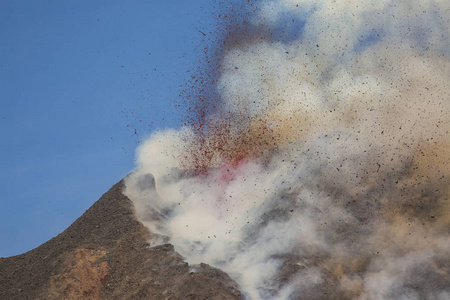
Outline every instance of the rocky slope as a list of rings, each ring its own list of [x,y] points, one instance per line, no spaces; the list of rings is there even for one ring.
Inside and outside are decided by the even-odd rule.
[[[21,255],[7,258],[0,258],[0,299],[244,299],[236,283],[225,273],[208,265],[189,266],[170,244],[150,248],[148,242],[152,234],[139,222],[135,219],[131,201],[122,194],[123,181],[115,185],[65,231],[39,247]]]

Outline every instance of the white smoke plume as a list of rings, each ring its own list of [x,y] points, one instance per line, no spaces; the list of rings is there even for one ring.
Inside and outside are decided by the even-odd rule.
[[[207,116],[206,128],[200,133],[192,126],[157,132],[137,150],[137,168],[126,180],[125,194],[135,203],[137,217],[154,233],[153,243],[171,242],[191,265],[203,262],[222,269],[238,282],[246,299],[450,299],[450,15],[450,1],[410,0],[279,1],[259,1],[247,25],[251,33],[226,48],[218,65],[220,76],[215,87],[224,102],[219,110]]]

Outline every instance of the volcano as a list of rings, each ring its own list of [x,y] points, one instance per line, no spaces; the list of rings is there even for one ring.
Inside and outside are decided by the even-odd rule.
[[[234,7],[229,14],[218,14],[222,36],[208,58],[188,88],[181,106],[187,110],[182,127],[156,130],[136,149],[136,167],[124,181],[117,184],[65,232],[42,246],[23,255],[0,260],[0,299],[246,299],[250,300],[323,299],[383,300],[388,299],[450,299],[450,84],[450,64],[448,0],[419,1],[420,5],[412,5],[407,1],[317,1],[268,0],[264,1],[244,1],[246,9]]]
[[[0,299],[243,299],[236,283],[225,273],[206,264],[188,265],[169,243],[150,248],[148,241],[152,240],[152,233],[136,220],[130,199],[122,194],[123,181],[116,184],[95,203],[65,231],[42,245],[24,254],[6,258],[0,258]]]

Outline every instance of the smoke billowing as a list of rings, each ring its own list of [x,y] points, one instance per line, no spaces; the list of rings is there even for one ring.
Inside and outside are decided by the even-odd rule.
[[[237,281],[248,299],[450,299],[450,68],[449,1],[306,1],[280,0],[249,2],[250,12],[225,40],[216,68],[217,76],[213,88],[219,99],[214,109],[199,112],[198,122],[177,130],[167,130],[156,133],[137,150],[138,167],[127,179],[125,194],[134,201],[138,218],[154,233],[153,243],[170,242],[192,264],[203,262],[222,269]]]

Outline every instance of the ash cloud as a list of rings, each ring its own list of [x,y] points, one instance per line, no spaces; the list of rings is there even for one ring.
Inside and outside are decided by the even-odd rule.
[[[450,90],[449,5],[447,1],[311,1],[279,0],[255,2],[245,28],[233,34],[233,43],[227,44],[217,65],[219,76],[214,86],[222,101],[219,110],[209,114],[201,132],[198,124],[156,133],[137,150],[137,168],[126,180],[125,194],[135,203],[137,217],[156,234],[153,243],[170,242],[192,265],[203,262],[222,269],[235,279],[248,299],[448,299],[450,295],[450,199]]]

